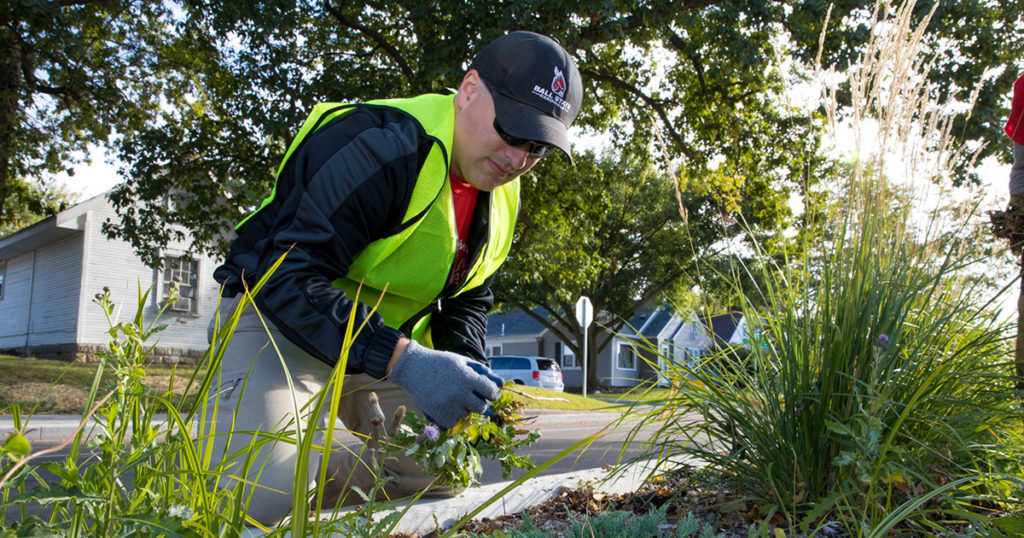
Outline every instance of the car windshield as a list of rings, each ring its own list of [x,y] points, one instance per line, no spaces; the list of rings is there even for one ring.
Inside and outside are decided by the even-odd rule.
[[[538,368],[541,370],[558,370],[559,368],[556,362],[552,360],[542,359],[537,360]]]

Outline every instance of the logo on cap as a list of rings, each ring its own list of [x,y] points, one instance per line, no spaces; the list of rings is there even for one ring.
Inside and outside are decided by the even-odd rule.
[[[556,66],[554,66],[554,73],[555,75],[552,81],[551,87],[552,91],[556,93],[560,97],[564,97],[567,86],[564,76],[561,70]]]

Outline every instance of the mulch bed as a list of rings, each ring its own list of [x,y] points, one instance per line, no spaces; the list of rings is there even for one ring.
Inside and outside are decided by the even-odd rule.
[[[709,487],[694,477],[694,470],[683,470],[651,481],[635,492],[611,495],[597,492],[590,486],[575,489],[563,488],[549,501],[526,509],[537,527],[561,537],[573,520],[617,510],[629,511],[638,514],[645,514],[667,504],[665,533],[674,533],[679,519],[691,514],[702,522],[714,524],[716,538],[747,538],[751,525],[757,523],[784,531],[786,537],[790,535],[782,515],[777,513],[767,519],[756,503],[744,500],[736,493],[721,487]],[[488,536],[498,531],[507,533],[512,529],[519,528],[523,520],[522,513],[469,521],[461,530]],[[942,520],[941,514],[935,513],[932,522],[946,531],[941,535],[954,536],[972,532],[970,528],[963,520],[954,523]],[[847,538],[851,536],[842,525],[834,522],[816,529],[814,536],[820,538]],[[929,533],[922,533],[901,527],[888,535],[904,537],[935,536],[934,529]],[[404,533],[394,534],[391,538],[437,538],[442,534],[435,531],[424,535]],[[976,505],[991,517],[1006,516],[1011,513],[1000,513],[998,507]]]
[[[673,529],[679,518],[691,513],[702,521],[717,521],[719,526],[717,536],[732,537],[747,537],[749,524],[764,520],[752,504],[739,500],[736,495],[721,489],[700,489],[693,487],[692,471],[675,473],[648,483],[636,491],[620,495],[595,492],[592,486],[573,489],[562,487],[550,501],[526,509],[536,526],[559,535],[567,529],[573,520],[617,510],[629,511],[638,514],[644,514],[668,504],[666,523]],[[523,517],[521,513],[469,521],[462,529],[479,535],[490,535],[498,531],[506,532],[521,525]],[[405,533],[393,534],[392,538],[437,538],[442,534],[435,531],[424,535]],[[781,524],[781,515],[778,520],[769,522]]]

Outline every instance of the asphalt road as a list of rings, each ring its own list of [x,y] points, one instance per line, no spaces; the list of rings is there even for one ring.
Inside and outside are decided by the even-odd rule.
[[[590,413],[574,416],[572,420],[556,421],[546,421],[540,426],[541,436],[540,440],[525,451],[535,464],[540,464],[557,455],[576,442],[600,431],[616,419],[615,415],[600,413]],[[565,473],[575,470],[598,468],[618,464],[623,443],[627,440],[632,423],[614,428],[610,427],[593,443],[568,455],[540,473],[539,476]],[[490,461],[485,461],[481,484],[488,484],[517,478],[527,471],[517,471],[508,479],[502,477],[500,464]],[[641,447],[634,443],[626,447],[621,462],[643,455]],[[646,439],[654,427],[644,427],[637,439]]]

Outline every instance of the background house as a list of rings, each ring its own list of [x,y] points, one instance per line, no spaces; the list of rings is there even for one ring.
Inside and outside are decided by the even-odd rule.
[[[641,380],[651,379],[656,376],[655,370],[643,358],[657,362],[658,336],[663,326],[673,319],[670,311],[664,308],[644,311],[628,321],[618,334],[611,335],[606,332],[597,338],[600,343],[610,336],[612,340],[598,355],[598,377],[609,386],[636,386]],[[565,387],[581,387],[583,379],[582,363],[569,346],[563,343],[537,320],[520,311],[493,313],[488,318],[488,330],[486,338],[486,351],[489,356],[504,354],[532,355],[554,358],[561,365]],[[535,313],[544,316],[544,309],[535,309]],[[591,330],[601,330],[595,322]]]
[[[659,376],[655,365],[661,365],[659,351],[661,342],[659,337],[664,327],[676,317],[668,307],[658,307],[652,310],[646,308],[633,317],[613,338],[608,383],[613,386],[634,386],[643,381],[649,381]]]
[[[107,321],[101,309],[91,301],[105,286],[109,288],[123,320],[135,315],[138,286],[152,289],[144,309],[144,318],[151,321],[166,299],[171,280],[177,278],[181,298],[160,319],[169,326],[159,334],[153,360],[163,362],[195,362],[206,348],[206,328],[217,302],[219,287],[211,275],[217,261],[208,257],[185,258],[185,243],[168,248],[163,253],[165,267],[157,271],[144,265],[127,242],[107,239],[100,229],[104,221],[118,217],[104,195],[94,197],[0,240],[0,350],[7,353],[65,360],[92,359],[109,339]]]
[[[675,317],[662,328],[658,336],[659,348],[659,366],[663,368],[668,360],[686,368],[696,368],[706,356],[723,346],[744,345],[748,343],[748,324],[740,309],[732,309],[729,313],[713,316],[699,315],[692,312],[684,317]]]

